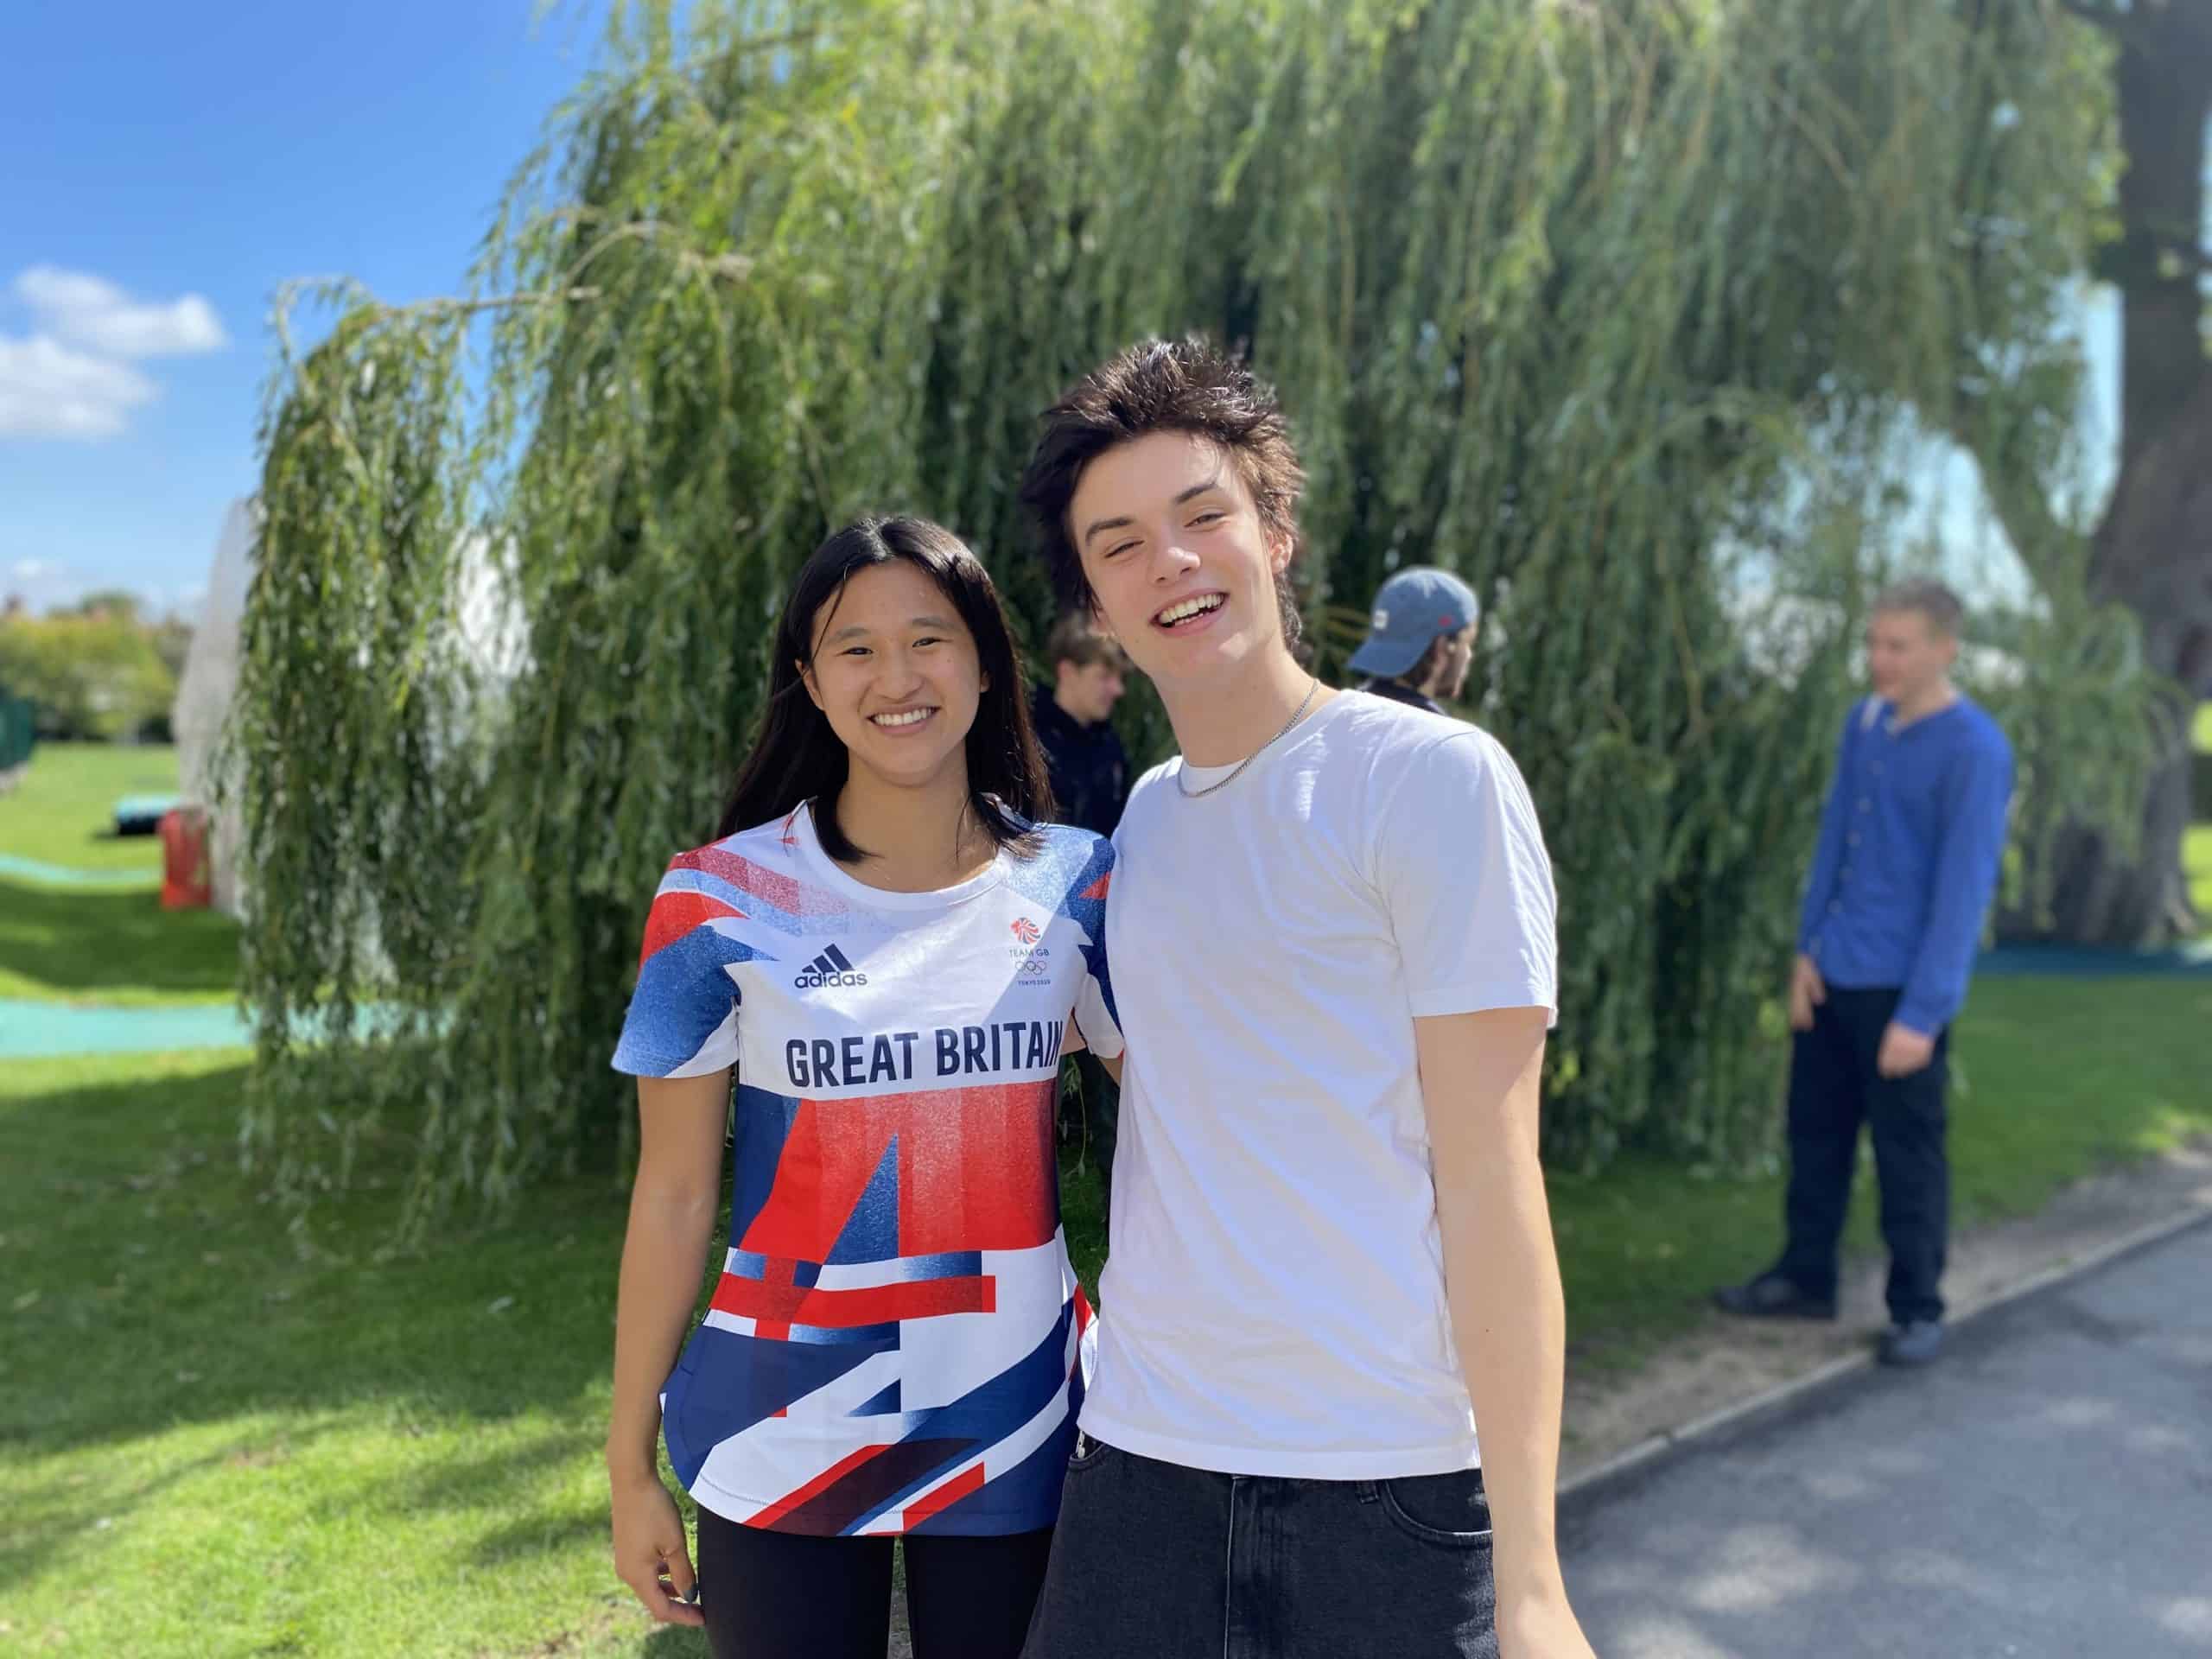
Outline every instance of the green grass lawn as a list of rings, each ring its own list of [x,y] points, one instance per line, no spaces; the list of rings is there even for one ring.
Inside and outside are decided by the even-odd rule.
[[[595,1449],[602,1433],[621,1201],[608,1177],[537,1192],[502,1227],[455,1230],[419,1255],[380,1257],[401,1148],[372,1159],[364,1191],[321,1206],[315,1230],[327,1255],[302,1260],[278,1211],[235,1163],[240,1054],[16,1064],[0,1077],[0,1167],[10,1171],[0,1247],[8,1335],[0,1346],[0,1614],[31,1651],[129,1656],[582,1655],[703,1653],[628,1610],[604,1563],[604,1493]]]
[[[173,747],[42,742],[35,750],[22,782],[0,798],[0,850],[67,868],[95,872],[143,871],[151,881],[159,878],[162,852],[156,836],[118,838],[112,835],[112,808],[118,799],[131,795],[173,795],[179,790],[176,753]]]
[[[118,838],[108,833],[114,801],[124,796],[170,794],[177,788],[177,761],[173,747],[59,743],[40,745],[22,783],[0,799],[0,851],[79,871],[143,871],[146,887],[74,887],[0,877],[0,999],[82,1001],[124,1007],[163,1003],[226,1001],[235,995],[238,929],[229,918],[209,910],[164,912],[157,900],[162,855],[158,837]]]
[[[86,889],[18,882],[0,875],[0,999],[73,1000],[122,1006],[228,1001],[236,994],[238,928],[229,918],[212,910],[163,911],[156,888]]]
[[[683,1656],[702,1649],[632,1610],[607,1568],[599,1459],[623,1197],[608,1173],[535,1192],[502,1224],[460,1226],[413,1255],[379,1253],[405,1148],[396,1140],[369,1153],[360,1192],[323,1203],[315,1220],[322,1255],[302,1257],[280,1211],[235,1164],[238,1054],[17,1063],[0,1076],[0,1168],[7,1171],[0,1273],[9,1302],[0,1356],[0,1617],[36,1651],[144,1656]],[[1962,1027],[1955,1145],[1961,1220],[2022,1211],[2099,1164],[2212,1128],[2212,988],[2200,980],[1986,980]],[[1776,1245],[1776,1179],[1696,1181],[1675,1166],[1626,1163],[1594,1179],[1555,1178],[1553,1198],[1576,1339],[1618,1361],[1694,1316],[1708,1286],[1762,1262]],[[1069,1223],[1086,1271],[1096,1272],[1097,1188],[1088,1172],[1068,1179]]]

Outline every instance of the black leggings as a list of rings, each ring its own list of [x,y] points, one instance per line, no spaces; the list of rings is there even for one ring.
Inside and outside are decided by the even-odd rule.
[[[883,1659],[887,1650],[893,1548],[891,1538],[825,1537],[775,1532],[734,1522],[702,1509],[698,1514],[697,1561],[700,1599],[714,1659]],[[910,1536],[905,1541],[906,1602],[916,1659],[1018,1659],[1048,1560],[1052,1532],[1049,1529],[1001,1536]]]

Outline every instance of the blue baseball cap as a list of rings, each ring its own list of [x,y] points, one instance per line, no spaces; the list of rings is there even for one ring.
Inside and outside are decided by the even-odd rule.
[[[1368,636],[1349,661],[1353,671],[1381,678],[1395,678],[1413,668],[1436,638],[1464,630],[1476,620],[1478,608],[1475,592],[1457,575],[1438,568],[1421,566],[1401,569],[1385,580],[1375,596]]]

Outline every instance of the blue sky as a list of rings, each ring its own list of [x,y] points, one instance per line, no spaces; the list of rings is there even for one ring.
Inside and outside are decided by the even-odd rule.
[[[410,300],[457,289],[510,171],[528,154],[551,106],[577,83],[595,54],[602,8],[573,2],[535,25],[533,0],[346,0],[307,6],[249,0],[189,6],[128,3],[0,4],[0,156],[7,157],[0,183],[0,594],[22,593],[38,609],[98,586],[136,588],[162,608],[197,596],[227,503],[255,487],[255,431],[271,350],[266,320],[277,285],[296,276],[350,273],[387,299]]]
[[[532,0],[346,0],[304,8],[253,0],[190,7],[127,3],[0,5],[0,64],[10,66],[0,109],[0,589],[43,608],[99,587],[133,588],[158,610],[195,604],[227,503],[255,487],[255,432],[270,355],[268,309],[278,285],[291,278],[347,273],[391,301],[455,291],[509,174],[529,151],[553,105],[576,84],[596,53],[603,0],[569,0],[540,22]],[[1961,459],[1931,454],[1919,517],[1942,530],[1952,575],[1971,588],[2017,593],[2009,555],[1983,519],[1974,469]],[[2091,429],[2111,432],[2117,323],[2107,304],[2091,307],[2086,330],[2097,373]]]

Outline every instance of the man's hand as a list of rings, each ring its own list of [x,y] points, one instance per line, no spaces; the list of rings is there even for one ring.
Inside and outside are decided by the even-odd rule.
[[[1529,1597],[1500,1603],[1497,1623],[1502,1659],[1594,1659],[1593,1650],[1562,1592],[1555,1596]]]
[[[703,1615],[693,1597],[696,1584],[682,1520],[674,1501],[655,1471],[615,1480],[612,1483],[613,1551],[618,1573],[655,1619],[664,1623],[703,1626]]]
[[[1809,955],[1801,953],[1795,958],[1789,993],[1789,1021],[1792,1031],[1810,1031],[1815,1022],[1815,1009],[1826,1001],[1826,987],[1817,964]]]
[[[1930,1065],[1934,1055],[1935,1039],[1894,1021],[1886,1026],[1878,1055],[1878,1071],[1882,1077],[1893,1080],[1912,1075]]]

